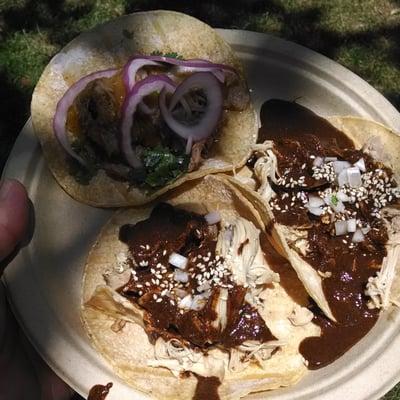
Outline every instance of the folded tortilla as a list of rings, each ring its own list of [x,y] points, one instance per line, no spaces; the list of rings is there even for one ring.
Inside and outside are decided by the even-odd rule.
[[[239,173],[236,177],[228,177],[229,181],[243,193],[260,213],[267,228],[267,233],[271,242],[283,257],[288,259],[309,294],[329,319],[335,320],[323,291],[322,284],[323,277],[308,263],[301,256],[301,244],[307,236],[307,231],[277,223],[274,219],[273,212],[268,202],[258,193],[253,179],[250,178],[249,170],[245,167],[244,171]],[[396,182],[400,183],[400,136],[389,128],[381,124],[358,117],[332,117],[327,120],[352,140],[357,149],[362,149],[376,160],[381,162],[392,169]],[[386,246],[387,254],[383,261],[381,270],[373,280],[371,290],[367,289],[377,307],[387,308],[390,304],[397,304],[400,293],[400,209],[392,204],[381,209],[381,213],[388,230],[389,239]],[[272,189],[270,184],[266,181],[263,188],[264,193]]]
[[[123,272],[118,273],[115,269],[119,252],[126,251],[126,245],[118,240],[118,230],[121,225],[146,219],[150,214],[152,207],[118,210],[103,229],[87,260],[83,282],[82,305],[82,317],[86,331],[94,345],[121,378],[136,389],[158,399],[185,399],[192,398],[195,391],[197,380],[192,376],[182,378],[172,373],[167,366],[175,361],[167,358],[163,363],[164,367],[152,367],[157,344],[151,344],[142,326],[142,310],[113,290],[111,286],[121,285],[126,279]],[[299,352],[299,344],[306,337],[319,335],[320,329],[309,320],[294,325],[290,320],[294,310],[305,310],[303,306],[307,305],[307,294],[293,271],[289,270],[285,278],[286,285],[275,282],[267,286],[260,295],[264,300],[264,308],[259,310],[260,314],[273,334],[282,344],[272,356],[264,361],[261,367],[255,363],[251,363],[244,368],[233,371],[228,367],[230,360],[226,352],[216,349],[211,350],[208,357],[198,362],[194,360],[186,364],[190,370],[200,371],[199,375],[224,377],[218,391],[221,399],[236,399],[252,392],[258,392],[296,384],[307,372],[305,361]],[[162,199],[175,206],[202,214],[213,211],[218,211],[223,219],[243,217],[261,231],[265,228],[260,216],[248,200],[226,180],[217,176],[208,176],[199,181],[188,182],[175,191],[172,196]]]
[[[176,180],[159,189],[149,192],[142,188],[112,179],[102,169],[93,177],[88,185],[79,184],[69,172],[66,153],[57,140],[53,131],[53,120],[57,104],[69,87],[84,76],[93,72],[116,67],[120,68],[135,54],[149,55],[155,52],[166,54],[173,52],[179,54],[185,59],[205,59],[215,63],[226,64],[236,68],[244,81],[243,70],[231,47],[209,26],[191,16],[171,11],[149,11],[124,16],[80,35],[67,45],[53,58],[45,69],[33,93],[31,111],[34,130],[40,141],[47,164],[57,181],[65,191],[75,199],[93,206],[113,207],[144,204],[158,197],[163,193],[189,180],[220,171],[227,171],[244,164],[249,154],[251,146],[256,142],[258,127],[257,116],[250,102],[244,111],[224,110],[223,121],[218,132],[218,140],[212,146],[208,157],[197,170],[184,174]]]

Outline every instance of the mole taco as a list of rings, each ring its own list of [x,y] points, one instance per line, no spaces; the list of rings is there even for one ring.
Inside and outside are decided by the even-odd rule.
[[[320,329],[311,322],[313,315],[305,306],[308,302],[308,296],[293,270],[286,265],[286,273],[281,279],[280,268],[285,267],[285,261],[261,238],[264,227],[259,215],[248,201],[227,181],[215,176],[207,176],[200,181],[187,182],[163,203],[153,206],[117,211],[103,229],[87,260],[83,283],[83,303],[82,314],[85,327],[95,347],[111,364],[118,375],[135,388],[159,399],[233,399],[257,392],[295,384],[307,373],[306,362],[299,352],[299,345],[304,338],[319,335]]]
[[[400,137],[392,131],[380,124],[355,117],[336,117],[325,120],[300,105],[279,100],[270,100],[264,104],[261,114],[262,126],[254,155],[247,167],[231,180],[256,207],[263,217],[271,243],[291,264],[316,305],[314,321],[322,328],[322,337],[304,340],[300,349],[310,368],[319,368],[335,360],[365,335],[376,322],[380,310],[399,303],[400,229],[399,187],[400,171]]]
[[[59,184],[74,198],[90,205],[107,207],[144,204],[186,181],[211,173],[230,170],[235,166],[243,165],[257,136],[257,118],[251,103],[242,68],[229,45],[209,26],[190,16],[170,11],[151,11],[128,15],[94,29],[77,37],[52,59],[40,78],[33,95],[31,109],[34,130],[40,140],[46,161]]]

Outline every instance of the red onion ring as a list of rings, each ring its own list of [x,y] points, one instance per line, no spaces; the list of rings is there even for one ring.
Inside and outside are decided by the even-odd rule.
[[[61,145],[68,154],[82,164],[85,165],[86,163],[72,148],[68,138],[66,126],[68,111],[77,96],[91,81],[102,78],[109,78],[115,75],[118,70],[116,69],[109,69],[92,73],[81,78],[70,87],[67,90],[57,104],[55,115],[53,121],[53,129],[56,137]]]
[[[133,59],[126,64],[124,68],[123,75],[123,79],[128,93],[132,89],[135,84],[136,78],[136,74],[141,67],[148,66],[162,66],[162,64],[146,59],[142,57]]]
[[[122,108],[121,137],[121,151],[129,165],[135,168],[140,168],[142,165],[141,161],[132,148],[131,139],[131,130],[133,123],[134,115],[138,106],[146,96],[156,91],[162,91],[173,92],[177,85],[169,78],[165,75],[159,74],[161,75],[152,75],[136,83],[133,88],[125,99]]]
[[[168,126],[176,133],[183,138],[187,140],[191,139],[192,143],[206,138],[212,134],[218,123],[222,112],[223,104],[223,99],[222,90],[220,84],[213,74],[209,72],[198,72],[185,79],[177,88],[171,98],[169,108],[166,103],[166,91],[162,90],[159,100],[161,113]],[[176,120],[172,115],[171,111],[175,106],[187,93],[196,88],[204,90],[208,103],[204,110],[205,114],[201,119],[199,123],[193,126],[186,125]]]
[[[236,76],[238,75],[235,69],[229,65],[213,63],[207,60],[198,59],[182,60],[170,57],[158,56],[145,56],[141,55],[139,56],[135,56],[129,61],[127,63],[124,68],[124,81],[129,91],[133,86],[136,73],[140,68],[146,65],[161,65],[158,63],[165,63],[175,65],[178,72],[210,72],[214,74],[219,81],[224,82],[225,78],[225,74],[230,74]]]

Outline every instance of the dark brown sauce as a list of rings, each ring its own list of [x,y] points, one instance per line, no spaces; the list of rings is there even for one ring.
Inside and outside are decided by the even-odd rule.
[[[87,400],[105,400],[109,392],[113,385],[111,382],[106,385],[94,385],[90,390]]]
[[[218,377],[205,377],[195,374],[194,375],[198,381],[196,388],[195,393],[192,400],[219,400],[220,398],[218,392],[218,387],[222,384]]]
[[[387,240],[386,230],[383,226],[369,221],[374,227],[362,242],[349,249],[350,236],[332,236],[332,224],[324,225],[306,211],[300,202],[292,202],[297,190],[312,191],[323,189],[327,182],[312,179],[312,159],[316,156],[333,156],[353,162],[363,157],[369,169],[380,167],[371,158],[354,148],[353,142],[343,133],[331,125],[325,120],[306,108],[296,103],[273,99],[264,103],[261,110],[261,118],[262,126],[260,130],[259,141],[274,140],[274,147],[280,172],[296,179],[301,175],[305,175],[308,187],[292,188],[274,188],[279,193],[288,192],[289,196],[282,200],[280,195],[277,205],[285,212],[273,211],[277,221],[286,225],[309,227],[308,238],[310,250],[306,259],[315,269],[333,274],[329,278],[323,279],[323,290],[337,323],[330,322],[317,307],[313,305],[314,322],[321,327],[321,337],[306,338],[300,345],[300,352],[309,363],[309,369],[316,369],[326,366],[342,355],[363,337],[374,326],[380,312],[368,309],[364,291],[368,278],[376,273],[386,253],[384,245]],[[368,221],[369,209],[368,204],[362,204],[356,213]],[[281,279],[285,283],[284,266],[276,267],[277,263],[272,263],[276,270],[280,269]]]
[[[187,345],[206,350],[213,345],[220,345],[226,348],[234,347],[249,339],[263,342],[275,339],[256,309],[250,306],[245,300],[246,288],[235,285],[229,276],[220,277],[220,284],[229,284],[227,306],[227,324],[223,331],[213,323],[217,317],[215,310],[220,291],[220,286],[214,286],[206,303],[200,310],[189,310],[184,312],[178,308],[176,301],[171,303],[170,297],[164,297],[160,294],[168,285],[164,284],[175,271],[168,261],[169,256],[173,251],[188,258],[188,281],[179,288],[187,294],[198,295],[198,285],[196,277],[204,266],[198,266],[200,260],[202,264],[216,260],[215,250],[218,232],[217,226],[211,228],[206,222],[203,216],[173,207],[167,204],[158,204],[149,218],[134,225],[125,225],[120,228],[119,239],[128,245],[131,255],[139,265],[134,267],[136,279],[132,276],[127,284],[119,289],[120,293],[147,310],[144,321],[147,334],[153,341],[162,336],[166,341],[172,338],[183,339]],[[159,269],[155,275],[158,263],[164,265],[166,270]],[[155,279],[156,274],[160,277]]]
[[[339,148],[350,148],[354,147],[353,142],[339,130],[334,127],[325,119],[319,116],[307,108],[295,102],[290,102],[277,99],[272,99],[265,102],[261,108],[260,117],[262,125],[259,131],[258,143],[262,143],[266,140],[278,140],[284,138],[290,138],[295,139],[302,143],[305,135],[310,134],[318,137],[323,145],[330,145],[335,142]]]

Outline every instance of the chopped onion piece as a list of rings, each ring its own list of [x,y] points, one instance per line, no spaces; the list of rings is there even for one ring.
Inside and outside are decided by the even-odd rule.
[[[331,207],[335,212],[336,213],[341,213],[345,211],[345,207],[342,201],[338,200],[336,204],[333,204],[331,200]]]
[[[309,208],[314,208],[323,206],[325,203],[323,199],[318,196],[313,195],[309,195],[307,206]]]
[[[350,197],[345,193],[341,191],[338,191],[336,195],[338,199],[342,201],[343,202],[348,202],[350,199]]]
[[[210,285],[207,281],[201,285],[197,287],[197,291],[199,292],[203,292],[208,290],[212,287]]]
[[[184,297],[184,298],[180,300],[179,304],[179,308],[184,308],[189,309],[191,306],[193,299],[192,301],[192,297],[190,294]]]
[[[325,157],[324,159],[324,163],[333,162],[337,161],[337,157]]]
[[[365,235],[371,230],[371,228],[368,224],[366,227],[361,228],[362,233]]]
[[[185,290],[177,288],[174,288],[173,290],[176,296],[180,298],[183,298],[187,296],[188,294]]]
[[[352,166],[351,165],[349,162],[345,161],[334,161],[333,164],[334,170],[336,174],[340,174],[340,172]]]
[[[194,143],[210,136],[216,128],[220,119],[223,109],[223,99],[222,90],[219,82],[214,75],[208,72],[199,72],[190,76],[180,83],[176,90],[171,97],[169,105],[166,104],[166,94],[164,90],[161,92],[159,100],[160,110],[165,122],[169,127],[173,131],[181,137],[187,140],[191,137]],[[194,125],[188,125],[174,118],[171,111],[182,98],[196,88],[203,90],[207,99],[207,107],[205,107],[204,112],[199,121]]]
[[[351,167],[346,170],[347,172],[348,180],[350,187],[360,187],[362,183],[361,179],[361,175],[360,171],[358,167]]]
[[[364,159],[362,158],[360,158],[355,164],[354,162],[354,166],[360,168],[358,169],[362,172],[366,172],[366,168]]]
[[[178,269],[174,271],[174,280],[178,282],[182,282],[185,283],[189,281],[189,276],[187,272]]]
[[[337,180],[338,178],[338,183],[339,187],[343,187],[345,185],[349,183],[347,171],[347,169],[343,169],[339,174]]]
[[[351,233],[355,232],[357,228],[356,219],[354,218],[347,220],[347,230],[350,234]]]
[[[358,243],[363,241],[365,237],[363,233],[360,229],[357,229],[353,235],[352,240],[353,243]]]
[[[220,222],[221,218],[221,216],[219,212],[218,211],[214,211],[209,213],[204,216],[205,219],[208,224],[208,225],[212,225],[217,223]]]
[[[308,211],[312,214],[318,216],[322,215],[324,212],[325,211],[321,208],[317,207],[308,207]]]
[[[185,257],[177,253],[173,252],[169,257],[169,263],[175,267],[183,270],[184,269],[186,268],[188,262],[188,258]]]
[[[323,165],[324,161],[323,158],[318,156],[318,157],[315,158],[313,162],[313,166],[319,167]]]
[[[338,236],[347,234],[348,231],[347,230],[348,226],[347,221],[344,221],[340,220],[335,222],[335,235]]]

